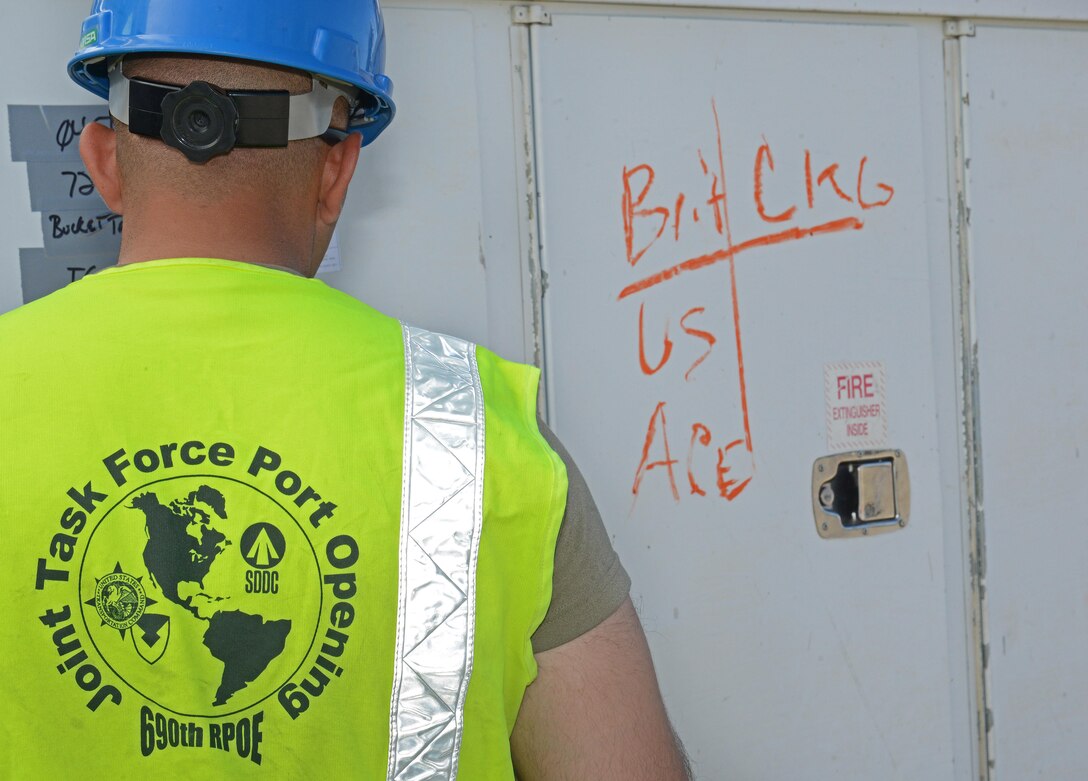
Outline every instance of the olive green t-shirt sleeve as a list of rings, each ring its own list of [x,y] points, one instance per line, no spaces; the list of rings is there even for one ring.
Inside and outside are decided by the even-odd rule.
[[[553,589],[551,603],[545,618],[532,637],[532,649],[537,653],[562,645],[596,627],[617,610],[629,594],[631,581],[612,545],[600,514],[584,478],[570,455],[547,425],[538,420],[541,433],[565,464],[568,476],[568,492],[566,508],[557,539],[553,575]]]

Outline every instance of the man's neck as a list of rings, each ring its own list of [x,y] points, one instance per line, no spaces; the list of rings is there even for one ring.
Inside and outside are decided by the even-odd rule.
[[[285,225],[264,211],[236,203],[227,206],[160,205],[156,208],[127,209],[118,266],[163,258],[192,257],[218,258],[263,265],[284,267],[306,275],[312,275],[313,238],[305,236],[298,226]]]

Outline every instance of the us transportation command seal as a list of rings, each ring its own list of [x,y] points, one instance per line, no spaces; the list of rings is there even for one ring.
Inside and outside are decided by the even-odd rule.
[[[139,578],[123,572],[119,561],[113,572],[99,579],[96,585],[94,597],[85,603],[95,607],[103,624],[119,630],[123,639],[126,631],[141,620],[148,604],[154,604],[153,600],[149,602]]]

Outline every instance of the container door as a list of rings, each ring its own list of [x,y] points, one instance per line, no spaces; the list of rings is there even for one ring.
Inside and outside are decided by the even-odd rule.
[[[1088,172],[1088,107],[1083,98],[1088,72],[1088,29],[978,25],[975,37],[965,39],[968,196],[971,208],[970,241],[978,381],[989,659],[992,779],[1088,779],[1088,653],[1088,527],[1085,523],[1088,491],[1088,271],[1083,254],[1088,241],[1083,204]]]
[[[618,9],[607,12],[564,5],[531,31],[543,257],[546,372],[550,418],[585,472],[628,570],[672,716],[704,779],[949,779],[970,777],[970,759],[958,498],[955,381],[949,285],[950,252],[942,34],[939,22]],[[909,465],[909,488],[895,484],[897,509],[910,504],[906,527],[852,524],[844,538],[823,538],[814,461],[827,454],[896,450]],[[874,520],[886,511],[863,499],[859,513]]]

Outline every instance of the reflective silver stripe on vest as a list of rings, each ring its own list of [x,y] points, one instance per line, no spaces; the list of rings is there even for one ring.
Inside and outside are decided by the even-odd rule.
[[[482,514],[484,451],[483,397],[473,343],[402,325],[405,346],[406,394],[400,538],[399,597],[394,677],[391,705],[388,781],[454,780],[463,732],[464,703],[471,673],[475,620],[475,578]]]

